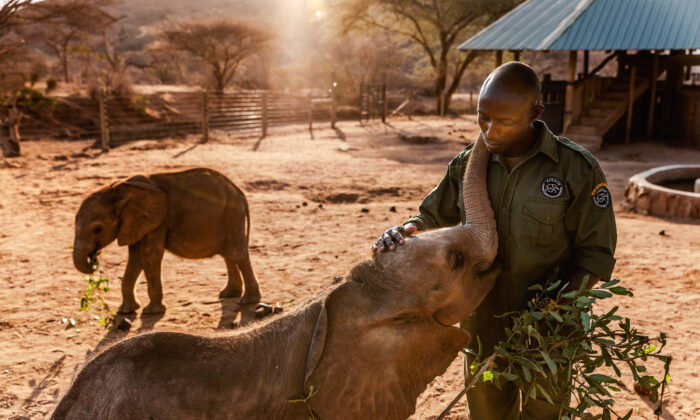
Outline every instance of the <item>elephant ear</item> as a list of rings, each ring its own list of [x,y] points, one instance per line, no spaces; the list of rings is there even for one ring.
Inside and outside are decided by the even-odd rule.
[[[362,285],[351,281],[345,281],[329,293],[324,300],[313,332],[307,356],[304,380],[304,388],[306,389],[309,379],[318,365],[324,352],[327,341],[329,323],[333,322],[333,317],[347,321],[352,322],[367,313],[370,302],[364,296],[362,289]]]
[[[114,189],[118,192],[119,200],[116,206],[121,221],[117,239],[120,246],[133,244],[161,225],[165,219],[167,211],[167,198],[165,193],[144,176],[135,176],[116,185]]]

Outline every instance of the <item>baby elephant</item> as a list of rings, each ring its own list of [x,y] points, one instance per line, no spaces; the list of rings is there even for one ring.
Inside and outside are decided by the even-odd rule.
[[[228,273],[228,283],[219,297],[239,297],[243,291],[241,274],[245,283],[245,292],[239,302],[243,304],[258,302],[260,298],[259,287],[249,260],[248,247],[250,220],[248,204],[243,192],[221,173],[207,168],[197,168],[185,171],[133,176],[95,191],[84,200],[76,216],[76,227],[73,254],[74,264],[79,271],[88,274],[94,271],[89,262],[90,257],[117,238],[119,246],[127,245],[129,256],[122,282],[122,303],[118,310],[121,314],[134,312],[140,306],[134,296],[134,285],[142,269],[147,280],[150,303],[144,308],[143,313],[161,313],[166,310],[162,302],[161,263],[165,249],[179,256],[187,258],[208,258],[218,254],[224,257]]]

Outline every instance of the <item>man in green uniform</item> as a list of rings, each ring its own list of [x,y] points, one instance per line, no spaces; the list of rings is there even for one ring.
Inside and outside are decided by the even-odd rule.
[[[488,76],[481,88],[478,105],[478,125],[491,156],[487,172],[487,188],[496,219],[498,234],[498,260],[503,270],[493,289],[480,306],[462,325],[474,337],[479,336],[486,356],[493,352],[493,346],[505,338],[506,321],[493,315],[525,308],[532,294],[527,287],[555,278],[570,282],[569,289],[578,289],[586,275],[590,277],[588,288],[601,279],[609,279],[615,263],[616,228],[610,193],[606,185],[605,175],[594,157],[583,148],[565,138],[557,137],[538,119],[544,108],[540,101],[540,84],[536,73],[527,65],[511,61],[499,67]],[[372,247],[374,252],[390,251],[403,242],[405,236],[416,231],[456,225],[465,222],[462,195],[462,180],[470,151],[468,146],[449,163],[446,175],[421,203],[418,215],[412,217],[402,226],[389,227]],[[514,386],[506,386],[501,392],[491,383],[480,383],[467,393],[471,420],[510,419],[557,419],[562,404],[568,401],[569,395],[557,396],[554,406],[541,399],[532,400],[521,408],[520,396]]]

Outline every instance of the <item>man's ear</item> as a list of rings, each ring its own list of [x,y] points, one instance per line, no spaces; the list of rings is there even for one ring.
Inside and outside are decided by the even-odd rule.
[[[539,119],[544,111],[545,107],[542,103],[538,103],[538,104],[533,105],[531,111],[531,117],[530,119],[531,123]]]

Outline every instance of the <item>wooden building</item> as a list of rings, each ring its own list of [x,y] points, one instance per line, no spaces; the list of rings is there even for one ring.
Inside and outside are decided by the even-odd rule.
[[[630,143],[630,139],[643,138],[665,139],[676,143],[700,148],[700,74],[692,71],[700,64],[700,0],[528,0],[459,46],[460,50],[494,51],[497,65],[502,61],[503,51],[512,51],[517,60],[521,51],[568,51],[568,78],[563,81],[543,80],[543,91],[546,110],[543,117],[554,130],[592,150],[600,148],[604,140]],[[590,51],[604,51],[608,56],[593,68],[589,64]],[[614,77],[603,77],[597,73],[608,63],[618,66]],[[576,71],[578,60],[583,60],[581,72]]]

